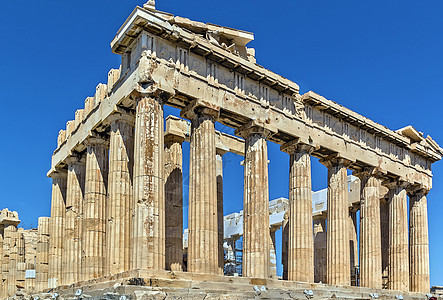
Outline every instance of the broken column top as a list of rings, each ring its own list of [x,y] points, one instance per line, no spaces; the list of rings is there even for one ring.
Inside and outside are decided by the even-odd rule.
[[[4,226],[8,225],[12,225],[17,226],[20,222],[18,214],[16,211],[10,211],[10,210],[6,208],[2,210],[1,209],[0,218],[0,225],[4,225]]]

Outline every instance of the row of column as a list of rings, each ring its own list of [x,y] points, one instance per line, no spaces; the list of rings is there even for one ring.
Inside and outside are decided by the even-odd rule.
[[[160,269],[183,270],[182,221],[182,167],[181,140],[171,136],[163,137],[163,105],[159,98],[142,97],[138,102],[135,119],[128,114],[115,116],[110,120],[111,124],[109,155],[107,141],[99,136],[88,138],[85,142],[87,148],[86,157],[74,155],[67,159],[68,171],[52,173],[53,185],[51,216],[50,260],[49,287],[67,284],[134,269]],[[222,226],[223,214],[222,191],[217,192],[216,174],[221,188],[222,184],[222,168],[216,169],[214,118],[204,113],[191,117],[194,135],[191,139],[191,172],[190,181],[194,183],[190,192],[190,239],[188,270],[199,273],[223,274],[223,253],[221,253],[223,240]],[[208,215],[211,217],[198,219],[199,215]]]
[[[123,268],[129,269],[130,231],[128,227],[133,209],[131,205],[132,189],[132,178],[129,174],[129,168],[128,155],[125,143],[133,137],[123,132],[129,128],[131,133],[134,125],[123,117],[113,121],[111,127],[111,146],[109,150],[107,141],[99,136],[92,137],[86,140],[86,156],[73,155],[67,159],[68,168],[67,173],[57,172],[52,174],[53,184],[50,231],[49,275],[47,287],[52,288],[62,284],[71,284],[82,280],[96,278]],[[105,236],[106,231],[110,233]]]
[[[86,141],[87,153],[85,163],[78,156],[68,160],[68,174],[54,173],[51,218],[50,285],[68,284],[83,279],[90,279],[131,269],[161,269],[182,270],[182,209],[181,140],[163,136],[163,105],[160,99],[153,97],[142,97],[138,100],[135,119],[125,116],[119,116],[112,120],[109,159],[107,145],[102,138],[91,138]],[[222,245],[222,180],[221,153],[217,153],[215,145],[215,122],[219,113],[218,109],[195,101],[182,111],[182,116],[191,120],[188,261],[187,270],[194,273],[223,274]],[[243,277],[270,278],[269,201],[267,139],[273,132],[268,126],[254,121],[236,131],[245,139],[244,190]],[[314,282],[314,246],[312,220],[310,154],[314,148],[294,141],[282,146],[282,150],[290,154],[290,163],[288,279],[307,282]],[[328,197],[326,263],[326,282],[331,284],[350,285],[349,239],[347,233],[349,223],[347,171],[348,161],[337,156],[322,161],[328,168]],[[380,211],[378,189],[380,181],[371,171],[362,174],[361,261],[361,282],[363,286],[379,287],[381,283],[381,270]],[[408,250],[405,206],[406,192],[401,187],[395,188],[389,205],[389,265],[390,289],[406,289],[409,279],[405,280],[408,270],[404,263]],[[426,206],[426,196],[416,196],[411,204],[411,262],[417,282],[422,282],[427,271],[423,266],[427,258],[427,233],[423,225]],[[326,224],[316,223],[314,230],[325,229]],[[62,267],[77,263],[78,269]]]
[[[421,292],[429,292],[430,284],[428,227],[427,216],[426,190],[413,188],[403,181],[396,181],[385,184],[389,189],[388,201],[385,205],[380,198],[381,174],[374,169],[368,169],[360,173],[362,192],[360,216],[360,286],[382,288],[382,275],[387,265],[387,289]],[[408,226],[408,214],[407,197],[409,191],[409,229]],[[387,237],[388,243],[381,240]]]
[[[386,184],[389,188],[387,202],[380,194],[380,187],[382,183],[382,175],[374,168],[369,168],[357,173],[361,181],[360,222],[360,248],[359,257],[360,267],[359,286],[381,289],[385,283],[388,289],[405,291],[428,292],[430,287],[429,268],[429,253],[426,197],[427,191],[423,189],[413,189],[404,182],[396,181]],[[342,240],[337,241],[336,232],[338,218],[334,213],[337,209],[332,193],[335,187],[331,185],[331,173],[336,173],[329,168],[328,207],[328,213],[313,217],[314,226],[315,282],[321,282],[333,284],[349,285],[350,267],[358,265],[358,258],[355,258],[355,249],[344,248],[340,251],[333,251],[339,247],[345,247],[355,245],[355,213],[343,202],[340,228]],[[409,192],[409,236],[408,229],[407,187]],[[337,273],[337,267],[344,271]],[[350,219],[347,223],[344,218]]]

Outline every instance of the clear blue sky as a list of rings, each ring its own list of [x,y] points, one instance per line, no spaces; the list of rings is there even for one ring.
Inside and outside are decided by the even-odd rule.
[[[250,1],[157,0],[157,8],[180,16],[254,32],[256,40],[248,45],[255,48],[258,63],[298,83],[302,93],[312,90],[394,130],[410,124],[443,144],[442,120],[443,70],[443,33],[443,1],[358,1],[352,0],[330,1]],[[0,119],[1,137],[0,208],[5,207],[18,211],[25,227],[36,226],[38,216],[47,216],[50,212],[51,180],[46,177],[59,130],[65,127],[66,121],[73,119],[75,110],[82,107],[85,97],[94,95],[95,87],[100,81],[106,83],[108,69],[119,67],[120,57],[111,53],[109,44],[118,29],[136,5],[142,5],[143,1],[126,0],[62,1],[58,0],[36,1],[15,0],[2,2],[0,13],[0,26],[2,69],[0,76]],[[443,271],[441,217],[443,210],[443,162],[433,165],[434,187],[428,196],[432,285],[443,284]],[[243,169],[239,164],[241,157],[227,153],[225,162],[225,197],[225,214],[242,209],[243,185]],[[270,199],[288,195],[288,156],[279,152],[279,147],[269,143]],[[326,187],[326,169],[313,159],[313,186],[315,190]],[[184,145],[185,154],[190,146]],[[185,167],[189,160],[185,157]]]

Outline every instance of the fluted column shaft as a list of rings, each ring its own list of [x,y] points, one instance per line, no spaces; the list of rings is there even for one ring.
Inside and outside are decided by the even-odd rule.
[[[50,227],[49,271],[48,274],[48,288],[54,288],[62,284],[62,258],[64,242],[64,224],[66,208],[65,206],[67,179],[67,173],[55,173],[51,176],[53,181],[52,186],[51,212]]]
[[[245,129],[241,134],[245,140],[244,179],[244,195],[243,218],[243,277],[269,278],[269,273],[270,257],[269,204],[268,174],[267,137],[269,133],[265,128],[253,126]]]
[[[218,263],[219,274],[224,275],[224,250],[223,246],[224,240],[224,226],[223,203],[223,156],[226,151],[218,149],[216,151],[216,167],[217,189],[217,213],[218,235]]]
[[[84,183],[85,177],[85,164],[81,157],[74,156],[67,159],[68,167],[67,182],[66,205],[66,212],[64,237],[63,262],[63,284],[71,284],[80,281],[81,277],[81,218],[83,206]]]
[[[326,213],[318,216],[314,216],[313,219],[314,227],[313,225],[314,237],[314,282],[319,282],[326,283],[326,267],[327,245],[327,241],[326,218]]]
[[[4,253],[5,259],[3,262],[3,276],[4,278],[3,297],[12,296],[16,293],[17,289],[16,285],[17,259],[17,245],[16,247],[18,233],[16,225],[11,225],[7,224],[9,225],[5,225],[4,232],[4,242],[6,253]]]
[[[327,229],[327,284],[350,285],[350,260],[349,255],[350,251],[349,242],[349,224],[348,220],[349,214],[347,171],[347,166],[349,162],[340,158],[334,158],[324,162],[328,167],[328,186]]]
[[[410,215],[409,219],[410,225],[409,251],[410,257],[410,290],[414,292],[429,293],[430,287],[429,251],[428,224],[426,190],[420,190],[414,192],[410,197]]]
[[[86,141],[87,145],[85,182],[84,205],[83,203],[82,241],[82,279],[91,279],[100,277],[104,275],[105,252],[105,220],[107,191],[108,167],[108,145],[106,141],[100,138],[90,138]]]
[[[48,271],[49,249],[49,230],[50,218],[46,217],[38,217],[38,239],[37,243],[36,264],[36,291],[42,291],[48,287]]]
[[[373,170],[368,170],[358,175],[361,181],[360,221],[360,286],[365,287],[380,289],[382,288],[382,260],[381,237],[380,214],[380,197],[379,193],[381,184],[380,179],[376,177]]]
[[[133,166],[134,136],[134,117],[130,115],[113,115],[112,118],[110,137],[109,162],[108,189],[108,196],[106,218],[106,249],[105,247],[106,270],[105,274],[115,274],[130,270],[131,247],[131,224],[133,208],[133,188],[132,184]]]
[[[17,233],[16,248],[17,246],[16,259],[16,266],[15,264],[16,272],[16,284],[17,288],[21,289],[25,288],[25,273],[26,269],[25,262],[25,242],[23,234],[24,230],[23,228],[19,228]]]
[[[1,224],[0,227],[3,239],[2,240],[2,255],[0,258],[0,263],[2,275],[1,274],[2,280],[0,288],[0,296],[1,298],[5,298],[7,297],[8,289],[8,277],[9,255],[9,250],[10,236],[8,236],[8,232],[7,228],[8,226],[4,224]],[[46,285],[47,287],[47,282]]]
[[[11,237],[11,241],[9,249],[10,249],[9,254],[8,277],[8,296],[12,296],[16,293],[17,289],[18,270],[17,267],[18,259],[19,233],[17,229],[18,228],[11,228],[11,233],[10,231]]]
[[[173,271],[183,271],[183,184],[182,163],[183,159],[182,154],[182,146],[183,138],[177,137],[178,136],[167,135],[165,139],[165,200],[166,204],[165,209],[165,239],[166,250],[165,255],[166,269]]]
[[[284,217],[282,224],[282,260],[283,270],[282,279],[284,280],[288,280],[288,259],[289,253],[288,255],[289,245],[289,211],[286,211]]]
[[[270,230],[270,234],[269,239],[270,237],[270,259],[269,268],[270,266],[269,273],[269,277],[272,278],[277,279],[277,262],[276,243],[276,237],[275,233],[280,228],[278,227],[271,226]]]
[[[198,110],[191,120],[192,124],[191,131],[189,193],[189,213],[188,258],[188,271],[196,273],[219,274],[218,251],[217,199],[216,166],[216,158],[215,135],[214,119],[218,112],[209,109],[203,108]]]
[[[383,197],[380,201],[380,216],[381,238],[381,246],[382,268],[382,284],[383,288],[386,288],[388,283],[389,265],[389,200]]]
[[[409,291],[409,267],[408,244],[408,228],[407,213],[408,215],[406,184],[399,182],[390,184],[389,207],[389,269],[388,288],[394,290]]]
[[[155,269],[160,270],[165,268],[165,199],[164,160],[163,103],[159,98],[141,97],[138,102],[136,110],[135,135],[134,160],[134,178],[133,182],[134,196],[134,214],[132,234],[132,269]]]
[[[289,189],[289,222],[288,277],[289,280],[306,282],[314,282],[314,247],[313,236],[312,213],[312,204],[311,165],[310,154],[313,148],[308,145],[292,143],[282,146],[284,151],[290,154]]]
[[[349,210],[348,220],[349,234],[349,262],[351,278],[351,286],[355,286],[358,285],[358,281],[355,275],[356,267],[360,266],[359,265],[359,258],[357,230],[357,211],[358,209],[354,207],[350,207]]]

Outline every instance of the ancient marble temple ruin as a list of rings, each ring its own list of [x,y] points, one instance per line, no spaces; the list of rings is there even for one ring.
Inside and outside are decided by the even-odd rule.
[[[120,68],[109,71],[107,84],[98,84],[95,95],[86,98],[84,105],[59,133],[48,176],[52,179],[51,215],[48,229],[38,228],[48,239],[49,251],[37,255],[37,267],[47,261],[47,265],[37,270],[36,276],[45,282],[37,284],[36,289],[56,291],[130,277],[145,280],[143,286],[155,283],[161,288],[161,279],[174,282],[201,281],[217,282],[227,291],[230,285],[256,285],[269,288],[327,290],[351,285],[350,227],[360,223],[360,245],[356,258],[360,263],[359,290],[353,290],[355,299],[367,299],[369,294],[402,295],[409,299],[424,299],[411,292],[428,293],[430,287],[427,204],[427,194],[432,187],[431,165],[442,158],[443,151],[435,141],[409,126],[393,131],[311,91],[301,95],[297,84],[257,64],[254,55],[256,50],[246,47],[254,38],[252,33],[211,24],[205,24],[156,10],[152,0],[142,7],[136,7],[111,42],[112,51],[123,58]],[[223,277],[223,155],[228,152],[244,155],[243,278]],[[271,279],[270,264],[271,243],[269,217],[268,142],[278,143],[289,159],[289,186],[289,210],[285,223],[287,252],[284,280]],[[311,191],[311,157],[317,157],[328,169],[328,212],[313,217]],[[183,260],[183,206],[182,145],[189,141],[189,212],[187,255]],[[347,175],[349,169],[361,180],[360,199],[357,205],[349,205]],[[216,121],[235,129],[235,137],[215,131]],[[182,118],[163,116],[165,104],[180,109]],[[10,226],[4,225],[1,236],[6,244]],[[9,287],[2,285],[3,296]],[[360,209],[360,220],[354,218]]]

